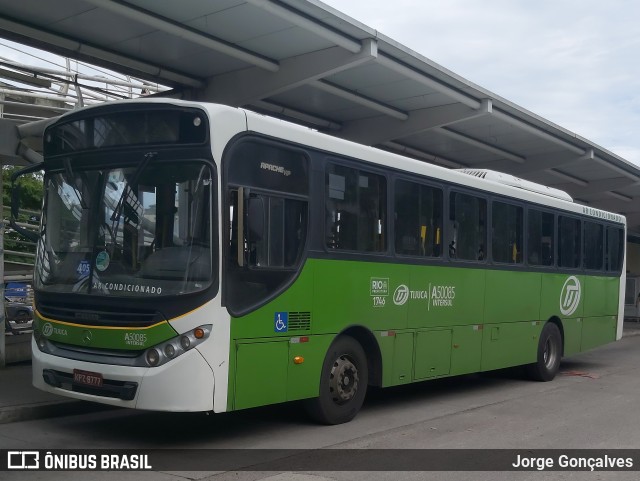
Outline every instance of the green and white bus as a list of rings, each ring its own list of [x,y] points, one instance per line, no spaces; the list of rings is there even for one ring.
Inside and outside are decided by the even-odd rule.
[[[576,204],[563,192],[487,170],[454,171],[346,141],[248,111],[219,105],[151,98],[96,106],[65,114],[46,129],[44,141],[45,195],[34,278],[35,332],[33,343],[33,383],[37,388],[73,398],[147,410],[222,412],[303,399],[315,418],[330,425],[352,420],[362,405],[368,386],[385,387],[524,364],[532,378],[547,382],[556,376],[561,358],[621,338],[625,271],[625,217]]]

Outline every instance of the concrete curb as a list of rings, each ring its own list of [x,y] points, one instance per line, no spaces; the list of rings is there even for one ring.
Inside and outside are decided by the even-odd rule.
[[[640,335],[640,329],[638,330],[632,330],[623,332],[623,334],[622,338],[629,337],[637,336]]]
[[[8,406],[0,409],[0,424],[27,421],[46,418],[66,416],[96,412],[118,408],[114,406],[107,405],[82,401],[61,401],[57,402],[51,402],[13,406]]]

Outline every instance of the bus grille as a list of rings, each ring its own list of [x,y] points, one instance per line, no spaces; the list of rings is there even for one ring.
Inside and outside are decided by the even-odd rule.
[[[288,331],[310,331],[311,327],[311,312],[288,312]]]
[[[146,327],[165,320],[159,312],[152,310],[131,309],[127,310],[117,308],[112,310],[105,306],[102,306],[96,309],[89,309],[81,308],[66,304],[62,305],[53,304],[49,302],[45,303],[39,302],[36,306],[40,314],[47,318],[60,321],[83,325],[101,326]]]

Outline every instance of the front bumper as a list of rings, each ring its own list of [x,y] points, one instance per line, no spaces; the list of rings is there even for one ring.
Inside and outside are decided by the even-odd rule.
[[[33,363],[32,361],[33,385],[39,389],[68,397],[118,406],[147,410],[188,412],[213,410],[213,398],[215,385],[213,371],[198,350],[194,348],[166,364],[154,368],[122,366],[92,363],[55,356],[41,352],[32,339]],[[73,383],[73,369],[103,374],[103,388],[87,388]]]

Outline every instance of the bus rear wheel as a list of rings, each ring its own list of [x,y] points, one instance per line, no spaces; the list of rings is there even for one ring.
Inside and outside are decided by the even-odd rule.
[[[540,335],[537,353],[537,361],[527,366],[527,373],[531,379],[544,382],[553,380],[558,372],[562,355],[562,338],[558,326],[552,322],[548,322],[544,327]]]
[[[307,400],[306,407],[311,417],[320,423],[332,425],[348,422],[354,418],[363,404],[367,389],[368,379],[368,368],[365,354],[363,348],[356,340],[349,336],[341,336],[334,341],[328,351],[323,364],[320,381],[319,397]]]

